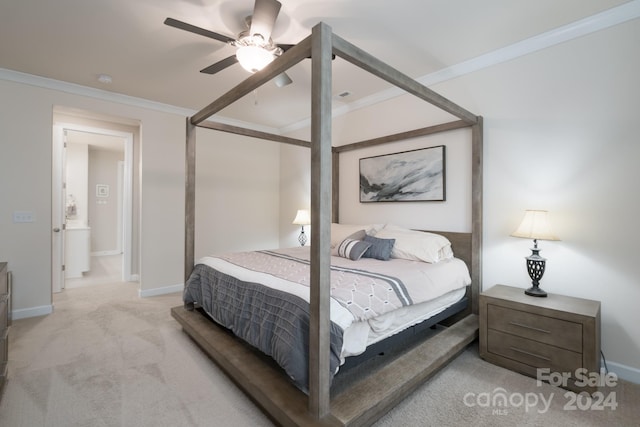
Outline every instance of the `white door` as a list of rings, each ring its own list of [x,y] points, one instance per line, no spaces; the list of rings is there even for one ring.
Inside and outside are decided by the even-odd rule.
[[[65,142],[65,129],[61,126],[54,126],[53,131],[53,153],[52,176],[52,292],[56,293],[61,292],[64,287],[65,280],[64,269],[64,258],[65,250],[64,246],[65,238],[65,202],[66,198],[65,191],[65,161],[66,157]]]

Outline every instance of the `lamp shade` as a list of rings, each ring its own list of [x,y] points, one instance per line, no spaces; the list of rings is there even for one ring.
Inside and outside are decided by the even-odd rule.
[[[552,231],[548,217],[548,212],[543,210],[526,210],[524,217],[518,228],[510,235],[514,237],[526,238],[540,240],[559,240]]]
[[[292,223],[292,224],[305,226],[303,225],[309,225],[311,221],[310,220],[310,215],[308,210],[298,210],[295,218]]]

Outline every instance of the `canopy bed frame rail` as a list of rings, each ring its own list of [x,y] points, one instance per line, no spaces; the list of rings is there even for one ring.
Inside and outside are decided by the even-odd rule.
[[[311,246],[309,360],[309,396],[298,390],[277,368],[199,313],[179,307],[172,309],[172,314],[183,328],[224,371],[280,425],[368,426],[402,400],[435,372],[445,365],[478,336],[478,296],[481,285],[482,191],[482,118],[471,113],[335,35],[325,23],[319,23],[313,29],[311,35],[290,49],[262,70],[248,78],[187,120],[186,157],[185,282],[194,267],[195,217],[195,127],[201,127],[279,142],[309,147],[311,151],[311,229],[314,236]],[[470,314],[377,371],[374,377],[369,376],[353,384],[338,396],[331,397],[329,371],[329,298],[330,230],[331,222],[338,222],[338,164],[340,152],[464,127],[471,127],[472,159],[472,232],[450,235],[466,242],[466,262],[470,267],[472,283],[467,293],[470,298]],[[453,115],[460,120],[338,147],[331,147],[331,62],[334,54]],[[206,121],[213,115],[309,56],[312,62],[311,101],[311,142]],[[460,243],[452,242],[454,248],[461,247]]]

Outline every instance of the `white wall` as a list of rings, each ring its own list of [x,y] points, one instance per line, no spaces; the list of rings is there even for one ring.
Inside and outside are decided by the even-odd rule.
[[[302,227],[292,224],[298,209],[310,209],[310,152],[308,148],[282,144],[280,151],[280,162],[282,166],[280,173],[280,219],[279,223],[280,237],[280,247],[290,247],[299,246],[298,237]],[[307,245],[310,245],[312,237],[310,227],[306,226],[304,231],[308,238]]]
[[[99,149],[92,146],[89,149],[89,173],[88,186],[89,190],[88,197],[89,223],[91,227],[91,252],[100,254],[109,253],[115,253],[118,249],[118,218],[121,214],[118,209],[120,207],[118,201],[119,194],[118,185],[118,161],[124,161],[124,138],[119,138],[122,143],[123,150],[119,151]],[[96,197],[96,185],[109,185],[108,197]],[[117,140],[118,136],[113,138]]]
[[[516,227],[524,210],[528,208],[549,209],[556,232],[562,241],[541,243],[542,255],[548,258],[547,270],[541,284],[548,291],[602,301],[602,348],[608,360],[636,369],[636,380],[640,381],[640,316],[635,303],[640,300],[640,270],[634,245],[640,238],[640,228],[632,226],[640,214],[640,192],[631,189],[640,180],[637,117],[640,110],[640,86],[636,83],[640,70],[640,56],[632,54],[640,37],[640,23],[636,20],[465,77],[441,86],[444,92],[485,117],[484,288],[500,283],[525,287],[529,284],[522,257],[530,253],[531,242],[508,236]]]
[[[277,143],[249,138],[222,132],[197,128],[196,133],[196,235],[195,258],[223,252],[265,249],[279,248],[279,199],[280,147]]]
[[[50,81],[41,82],[33,76],[33,84],[25,84],[20,81],[28,77],[21,76],[17,81],[0,79],[0,137],[2,152],[0,159],[0,259],[8,262],[14,277],[13,310],[14,318],[46,314],[53,310],[51,290],[51,178],[53,110],[62,107],[66,113],[79,111],[91,118],[120,120],[127,125],[138,121],[141,130],[136,149],[136,181],[140,196],[138,207],[140,296],[181,290],[183,282],[184,242],[184,200],[185,118],[189,113],[171,112],[173,107],[150,104],[148,109],[125,97],[122,102],[103,100],[101,92],[94,97],[73,93],[76,89],[59,82],[60,89],[39,87],[40,82],[44,87],[52,86]],[[204,254],[226,250],[278,247],[279,181],[279,148],[277,144],[252,141],[221,133],[198,130],[198,173],[201,180],[198,198],[197,227],[201,227],[198,252]],[[37,217],[34,223],[12,223],[13,211],[33,211]],[[210,246],[204,236],[218,236]]]
[[[640,215],[640,193],[635,188],[640,180],[638,131],[640,56],[635,54],[640,36],[640,22],[635,20],[437,85],[434,90],[485,119],[484,148],[484,210],[483,285],[485,290],[498,283],[525,288],[530,285],[523,258],[530,254],[531,241],[510,237],[521,219],[525,209],[548,209],[560,242],[540,242],[542,255],[548,258],[547,269],[541,283],[546,291],[602,301],[602,349],[612,371],[640,383],[640,311],[636,308],[640,297],[640,264],[634,247],[640,239],[640,228],[634,224]],[[463,215],[450,225],[442,215],[442,204],[432,203],[363,205],[358,202],[357,159],[371,154],[354,152],[346,160],[340,159],[340,217],[342,222],[395,222],[415,228],[467,228],[467,217]],[[414,98],[403,96],[334,120],[334,145],[410,129],[419,121]],[[293,182],[308,183],[308,153],[289,148],[282,150],[282,164],[306,164],[295,169],[301,176],[287,176]],[[305,197],[300,189],[298,195],[282,195],[281,210],[292,213]],[[468,195],[468,189],[447,188],[447,199]],[[448,180],[468,164],[447,163]],[[439,138],[409,142],[418,146],[429,146],[441,143]],[[447,147],[458,144],[459,130],[448,135]],[[283,242],[291,242],[293,233],[285,228],[280,236]],[[433,118],[425,112],[422,119],[428,123]]]
[[[0,81],[0,142],[1,146],[0,167],[0,258],[8,262],[14,278],[13,299],[13,310],[28,308],[50,310],[51,302],[51,221],[50,217],[51,205],[51,187],[52,103],[50,99],[40,100],[41,90],[32,87]],[[37,220],[32,223],[12,223],[12,213],[17,210],[33,211]],[[48,123],[47,127],[36,123]]]

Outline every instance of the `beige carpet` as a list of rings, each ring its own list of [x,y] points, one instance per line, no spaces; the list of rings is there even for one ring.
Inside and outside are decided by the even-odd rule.
[[[272,426],[271,422],[238,390],[183,332],[169,314],[169,308],[181,304],[180,294],[141,299],[137,297],[137,284],[116,283],[68,289],[54,298],[55,312],[48,316],[15,321],[10,332],[9,375],[0,406],[0,427],[140,426]],[[375,426],[640,426],[640,386],[622,382],[615,388],[604,390],[604,396],[616,396],[617,409],[604,405],[604,410],[596,410],[597,402],[584,399],[571,405],[572,394],[548,385],[537,386],[534,380],[484,362],[477,355],[477,346],[472,346],[440,373],[378,422]],[[491,397],[507,396],[506,406],[491,403]],[[540,397],[551,402],[548,410]]]

